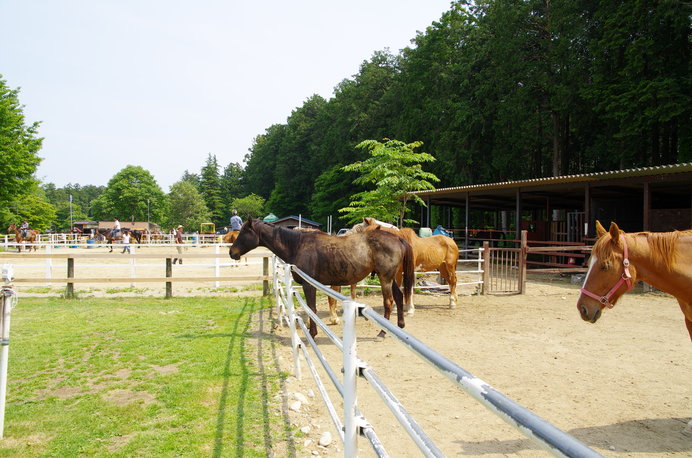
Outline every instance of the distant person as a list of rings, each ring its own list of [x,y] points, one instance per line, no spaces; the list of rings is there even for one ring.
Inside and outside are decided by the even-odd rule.
[[[130,247],[130,236],[131,238],[129,231],[125,231],[123,234],[122,238],[123,248],[122,253],[128,252],[126,253],[131,254]]]
[[[29,224],[27,220],[25,219],[24,219],[20,226],[20,232],[22,237],[26,239],[28,236]]]
[[[243,223],[241,217],[237,215],[237,210],[233,209],[235,210],[232,210],[232,215],[230,219],[231,232],[232,231],[240,231],[242,227]]]
[[[183,251],[183,236],[182,238],[183,230],[183,226],[179,225],[174,231],[174,243],[177,245],[176,248],[179,255],[182,255]],[[183,262],[182,258],[173,258],[173,265],[178,261],[181,265]]]
[[[121,230],[121,226],[119,221],[118,218],[114,218],[114,225],[111,235],[113,238],[117,237]]]

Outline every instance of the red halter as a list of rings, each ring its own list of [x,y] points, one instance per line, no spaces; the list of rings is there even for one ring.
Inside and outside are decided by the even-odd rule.
[[[615,306],[610,301],[611,296],[618,290],[624,282],[627,286],[627,291],[632,289],[631,275],[629,269],[630,263],[628,257],[628,249],[625,237],[621,233],[620,238],[623,243],[623,262],[624,270],[622,275],[618,282],[610,289],[606,295],[600,296],[589,291],[584,288],[580,289],[582,293],[601,302],[603,304],[609,308],[613,308]]]

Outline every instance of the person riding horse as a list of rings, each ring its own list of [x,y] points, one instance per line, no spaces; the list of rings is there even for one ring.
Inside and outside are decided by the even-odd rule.
[[[27,220],[25,218],[19,228],[22,238],[26,239],[27,237],[28,239],[29,224]]]
[[[117,237],[121,230],[120,222],[119,222],[118,218],[114,218],[114,226],[112,232],[111,230],[111,235],[114,240]]]

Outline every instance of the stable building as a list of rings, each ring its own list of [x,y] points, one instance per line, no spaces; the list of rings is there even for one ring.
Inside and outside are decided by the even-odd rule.
[[[600,220],[606,227],[613,220],[626,232],[683,230],[692,228],[692,162],[669,165],[554,177],[463,186],[413,192],[429,206],[421,208],[421,225],[431,227],[431,207],[442,207],[442,221],[434,221],[452,228],[464,225],[467,240],[471,221],[476,212],[483,212],[484,219],[490,214],[495,218],[491,225],[497,229],[514,230],[518,239],[520,230],[528,230],[529,240],[580,242],[595,236],[595,221]],[[451,216],[454,208],[456,217]]]

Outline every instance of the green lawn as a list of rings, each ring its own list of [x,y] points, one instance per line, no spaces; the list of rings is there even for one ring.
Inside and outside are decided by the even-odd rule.
[[[268,320],[269,302],[258,297],[231,298],[180,298],[167,300],[151,298],[119,298],[74,300],[22,298],[12,313],[12,323],[4,439],[0,441],[0,456],[28,457],[33,456],[266,456],[273,450],[283,450],[283,454],[295,455],[295,447],[290,438],[292,430],[276,399],[286,375],[278,370],[274,349],[277,344]]]

